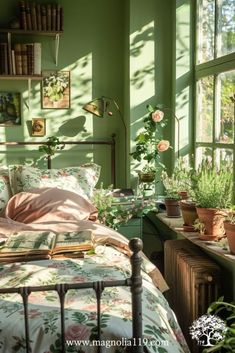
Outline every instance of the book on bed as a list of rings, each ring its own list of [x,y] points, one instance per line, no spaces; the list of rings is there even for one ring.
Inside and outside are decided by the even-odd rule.
[[[0,246],[0,262],[30,261],[35,260],[47,259],[64,256],[65,257],[82,257],[85,252],[94,248],[93,236],[92,231],[88,230],[83,230],[85,231],[60,233],[57,234],[52,232],[22,232],[11,235],[4,244]]]

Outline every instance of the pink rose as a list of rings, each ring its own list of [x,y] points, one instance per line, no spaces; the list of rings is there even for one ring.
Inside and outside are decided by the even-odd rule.
[[[152,120],[155,122],[160,122],[163,118],[164,116],[164,112],[160,110],[156,110],[156,111],[152,113]]]
[[[161,140],[157,145],[156,147],[159,152],[163,152],[167,150],[168,150],[168,149],[170,145],[169,141],[165,140]]]
[[[90,335],[90,330],[88,327],[81,324],[75,324],[67,327],[65,334],[66,341],[67,340],[82,340],[89,339]]]

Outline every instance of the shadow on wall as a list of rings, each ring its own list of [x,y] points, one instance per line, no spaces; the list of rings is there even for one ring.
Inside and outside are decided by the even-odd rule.
[[[82,132],[85,133],[87,132],[85,125],[86,120],[85,116],[79,116],[69,120],[65,120],[62,124],[58,129],[58,135],[61,136],[73,137]],[[88,137],[91,134],[87,134]],[[83,137],[85,137],[84,135],[83,133]]]

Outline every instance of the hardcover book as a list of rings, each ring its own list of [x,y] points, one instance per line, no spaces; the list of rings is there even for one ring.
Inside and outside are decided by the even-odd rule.
[[[93,249],[94,244],[92,231],[88,230],[83,231],[60,233],[56,234],[52,232],[21,232],[11,235],[7,240],[0,248],[0,262],[5,262],[28,261],[54,258],[61,255],[71,257],[81,257],[85,251]]]

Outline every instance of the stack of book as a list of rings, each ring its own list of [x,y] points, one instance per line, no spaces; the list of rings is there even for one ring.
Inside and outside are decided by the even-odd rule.
[[[64,15],[63,8],[58,4],[36,4],[33,2],[20,1],[19,3],[20,17],[20,21],[21,29],[27,30],[50,31],[63,31],[63,25]]]
[[[17,75],[40,75],[41,73],[41,43],[18,43],[14,44],[14,49],[11,50],[12,58],[12,74]]]

